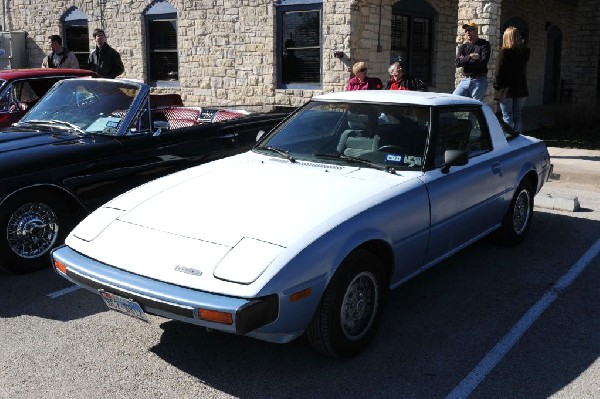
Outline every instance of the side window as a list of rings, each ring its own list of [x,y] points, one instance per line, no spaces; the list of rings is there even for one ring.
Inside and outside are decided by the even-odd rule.
[[[319,88],[322,84],[321,72],[322,68],[322,11],[323,5],[321,0],[280,0],[276,3],[276,23],[277,88]]]
[[[435,168],[444,166],[444,154],[446,150],[462,150],[468,153],[469,159],[492,150],[492,145],[490,136],[482,114],[479,110],[449,110],[438,113],[438,132],[435,144]]]
[[[129,130],[126,134],[140,134],[147,133],[151,130],[151,125],[150,114],[148,104],[148,100],[146,100],[145,104],[140,110],[130,125]]]
[[[33,91],[36,95],[36,96],[40,98],[44,96],[52,87],[56,82],[60,80],[59,78],[42,78],[38,79],[34,79],[27,81]]]
[[[29,82],[25,81],[14,82],[13,89],[13,98],[15,102],[20,102],[29,104],[36,102],[39,98],[38,96],[31,86]]]
[[[147,39],[146,43],[147,59],[147,71],[148,81],[155,86],[177,86],[179,81],[178,72],[177,20],[177,11],[169,2],[162,0],[154,1],[145,13],[146,35]]]

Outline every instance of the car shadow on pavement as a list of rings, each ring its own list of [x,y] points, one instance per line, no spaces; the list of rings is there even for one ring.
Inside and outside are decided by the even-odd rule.
[[[108,310],[99,296],[78,287],[57,275],[52,269],[48,268],[37,272],[23,275],[0,274],[0,290],[3,294],[0,303],[0,319],[28,315],[49,319],[63,321],[75,320]],[[59,294],[67,289],[64,295]]]
[[[208,332],[203,328],[168,320],[162,324],[163,333],[159,343],[150,349],[165,361],[219,391],[240,398],[262,397],[327,398],[365,397],[392,398],[443,398],[460,383],[511,328],[571,267],[598,238],[600,222],[567,215],[536,210],[533,226],[526,240],[517,247],[500,247],[485,239],[460,252],[393,291],[389,294],[382,323],[376,337],[367,350],[354,358],[342,361],[324,357],[314,352],[303,337],[289,344],[278,345],[218,332]],[[570,287],[559,293],[558,299],[547,309],[474,391],[474,397],[548,397],[566,387],[600,357],[600,316],[598,312],[600,276],[599,267],[589,267]],[[600,258],[593,261],[598,266]]]

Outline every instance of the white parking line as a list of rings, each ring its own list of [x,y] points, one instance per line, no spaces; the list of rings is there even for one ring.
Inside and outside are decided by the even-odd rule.
[[[82,288],[82,287],[75,285],[72,286],[55,292],[54,292],[47,294],[47,296],[53,299],[57,298],[64,295],[78,290]]]
[[[469,374],[445,399],[465,398],[476,388],[487,375],[502,359],[506,354],[540,316],[554,301],[558,297],[559,293],[568,287],[585,269],[588,265],[600,252],[600,239],[598,239],[575,264],[571,267],[567,273],[563,275],[551,289],[547,291],[537,303],[531,307],[528,311],[495,346]]]

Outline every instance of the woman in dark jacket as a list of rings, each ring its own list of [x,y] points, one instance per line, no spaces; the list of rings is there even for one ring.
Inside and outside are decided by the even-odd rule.
[[[522,111],[528,92],[526,73],[526,68],[530,55],[530,49],[524,46],[517,29],[511,26],[506,29],[503,35],[503,45],[497,59],[495,77],[493,84],[494,92],[494,97],[499,103],[502,115],[504,121],[518,132],[522,133]]]

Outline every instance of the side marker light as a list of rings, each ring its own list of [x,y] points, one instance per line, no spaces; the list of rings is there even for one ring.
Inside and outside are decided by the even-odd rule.
[[[54,260],[54,265],[55,269],[66,275],[67,273],[67,266],[61,262],[55,259]]]
[[[201,320],[203,320],[222,324],[233,325],[233,315],[229,313],[211,310],[203,309],[198,309],[198,315]]]
[[[290,295],[290,302],[294,303],[295,302],[299,300],[307,297],[311,295],[311,288],[307,288],[297,292]]]

